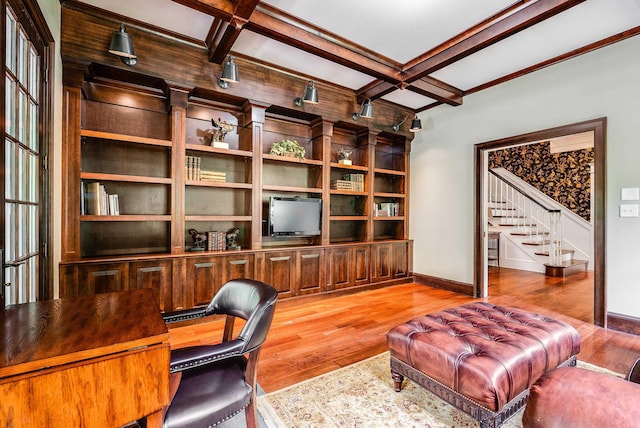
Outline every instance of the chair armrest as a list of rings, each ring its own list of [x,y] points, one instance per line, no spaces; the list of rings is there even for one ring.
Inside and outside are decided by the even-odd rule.
[[[238,339],[214,345],[198,346],[183,348],[171,351],[170,372],[172,373],[205,365],[209,363],[235,357],[242,356],[246,344],[244,340]]]
[[[165,313],[162,315],[165,323],[170,323],[187,320],[195,319],[204,317],[206,308],[194,308],[177,311]]]
[[[626,378],[629,381],[640,384],[640,359],[637,359],[631,368]]]

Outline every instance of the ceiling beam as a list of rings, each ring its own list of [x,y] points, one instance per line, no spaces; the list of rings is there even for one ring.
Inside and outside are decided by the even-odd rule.
[[[479,51],[512,35],[547,19],[581,3],[586,0],[539,0],[535,1],[528,1],[515,7],[504,11],[464,32],[423,55],[416,63],[408,63],[404,71],[404,80],[409,83],[422,78],[452,63]]]
[[[437,79],[428,76],[421,79],[416,80],[406,87],[408,90],[433,99],[439,102],[453,106],[460,106],[463,102],[463,91],[445,83]]]
[[[401,64],[354,43],[304,21],[276,8],[261,3],[253,13],[245,27],[246,29],[269,38],[371,76],[396,84],[401,80]]]

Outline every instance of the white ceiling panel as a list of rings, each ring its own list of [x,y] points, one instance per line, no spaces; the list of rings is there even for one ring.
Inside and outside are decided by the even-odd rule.
[[[233,51],[277,65],[284,68],[298,72],[353,89],[357,89],[372,81],[371,77],[359,72],[281,43],[249,31],[243,31],[234,44]]]
[[[519,33],[434,73],[432,76],[464,90],[469,89],[571,51],[634,27],[640,25],[640,0],[589,0],[573,8]]]
[[[409,61],[494,14],[517,2],[510,0],[398,0],[390,2],[386,0],[333,0],[313,1],[267,0],[263,1],[284,11],[397,61],[404,63]]]
[[[204,41],[207,35],[213,21],[213,17],[197,11],[169,0],[81,0],[85,3],[129,17],[162,28],[168,29],[176,33],[200,40]]]
[[[393,92],[382,97],[384,99],[388,101],[396,103],[400,105],[406,106],[413,109],[417,109],[422,107],[426,105],[434,103],[436,100],[426,97],[416,93],[409,90],[398,90]]]

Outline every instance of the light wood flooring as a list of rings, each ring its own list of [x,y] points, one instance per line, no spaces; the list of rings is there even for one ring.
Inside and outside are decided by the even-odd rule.
[[[334,370],[386,351],[386,333],[392,327],[417,316],[476,300],[468,296],[413,283],[399,285],[347,295],[299,301],[284,300],[279,302],[273,324],[260,356],[258,380],[266,392],[271,392],[315,376]],[[582,345],[579,359],[623,373],[627,372],[640,353],[640,336],[608,330],[593,325],[593,284],[587,273],[573,274],[563,281],[559,278],[547,278],[543,275],[502,268],[498,270],[491,268],[488,302],[519,307],[565,320],[575,327],[581,335]],[[173,347],[218,341],[221,322],[216,320],[188,327],[176,326],[169,331]]]

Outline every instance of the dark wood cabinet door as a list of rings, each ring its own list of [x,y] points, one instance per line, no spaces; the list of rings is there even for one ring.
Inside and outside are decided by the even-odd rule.
[[[367,244],[362,246],[357,246],[353,248],[354,257],[353,255],[354,264],[352,267],[353,271],[354,283],[355,285],[359,285],[368,284],[370,281],[370,272],[371,266],[370,262],[371,256],[370,248]]]
[[[128,263],[107,263],[103,264],[78,265],[78,285],[77,289],[78,295],[89,295],[101,293],[121,291],[127,290],[128,286]]]
[[[404,243],[393,244],[392,253],[392,273],[394,278],[403,278],[408,276],[408,242],[402,242]]]
[[[157,303],[162,311],[171,311],[173,307],[172,300],[172,260],[152,260],[154,261],[134,262],[129,263],[129,290],[145,288],[149,288],[153,290]]]
[[[353,274],[353,268],[352,264],[353,260],[353,249],[350,247],[345,247],[341,248],[332,248],[330,251],[330,268],[331,280],[330,285],[331,289],[337,289],[346,288],[354,285]]]
[[[237,254],[233,255],[222,256],[223,264],[223,284],[233,279],[246,278],[255,278],[254,269],[254,254]]]
[[[281,297],[290,297],[296,294],[295,282],[296,276],[296,253],[291,250],[286,252],[270,252],[265,255],[263,276],[262,280],[276,289]]]
[[[301,250],[297,252],[298,260],[297,290],[299,295],[318,293],[324,291],[325,273],[326,268],[325,263],[324,250]]]
[[[200,306],[209,304],[215,294],[220,289],[222,282],[221,257],[208,256],[208,257],[189,258],[186,264],[186,286],[190,291],[187,299],[189,307],[196,306]]]
[[[373,282],[384,281],[392,278],[392,244],[374,244],[372,247],[372,278]]]

